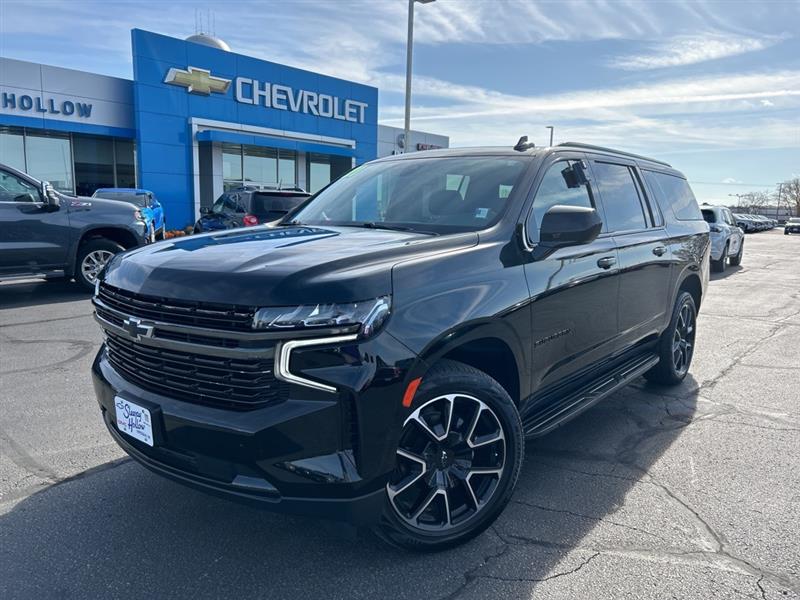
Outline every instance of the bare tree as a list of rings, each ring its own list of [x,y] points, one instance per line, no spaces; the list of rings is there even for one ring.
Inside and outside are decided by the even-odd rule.
[[[800,177],[785,181],[780,186],[780,190],[781,204],[783,204],[792,211],[793,211],[794,215],[800,216]]]
[[[758,213],[762,208],[771,204],[771,196],[769,192],[761,191],[754,191],[744,193],[738,196],[738,204],[740,208],[745,209],[749,213]]]

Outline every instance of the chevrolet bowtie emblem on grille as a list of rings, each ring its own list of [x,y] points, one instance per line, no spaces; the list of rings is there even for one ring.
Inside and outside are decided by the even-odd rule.
[[[189,66],[186,70],[175,68],[170,68],[165,78],[164,83],[185,87],[191,93],[205,95],[210,95],[211,92],[220,93],[226,93],[230,86],[231,80],[213,76],[211,75],[209,70]]]
[[[134,317],[130,317],[123,320],[123,329],[132,337],[137,340],[144,338],[148,338],[152,337],[154,327],[150,325],[143,325],[141,319]]]

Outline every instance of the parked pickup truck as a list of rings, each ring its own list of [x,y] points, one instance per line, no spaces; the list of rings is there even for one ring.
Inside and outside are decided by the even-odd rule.
[[[140,211],[132,205],[104,199],[69,196],[56,191],[48,182],[41,182],[11,167],[0,164],[0,280],[29,276],[43,276],[47,278],[72,278],[88,289],[93,289],[98,274],[112,256],[121,251],[145,244],[146,225]]]

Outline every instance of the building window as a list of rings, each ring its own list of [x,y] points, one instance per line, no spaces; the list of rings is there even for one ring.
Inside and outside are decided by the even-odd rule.
[[[10,166],[21,171],[25,171],[24,135],[21,130],[10,128],[0,128],[0,163]]]
[[[332,155],[314,154],[313,153],[308,155],[308,171],[307,175],[308,187],[308,192],[315,193],[350,170],[352,166],[352,158]]]
[[[297,182],[296,178],[297,162],[296,154],[294,151],[280,150],[279,152],[278,171],[278,182],[280,186],[285,187],[295,186]]]
[[[115,160],[116,186],[136,188],[136,166],[135,145],[132,140],[115,139]]]
[[[277,185],[277,165],[278,155],[277,150],[265,148],[248,146],[244,146],[243,167],[244,180],[245,184],[258,185]]]
[[[74,189],[73,178],[72,157],[69,136],[64,136],[27,133],[25,137],[26,147],[26,172],[36,179],[50,182],[56,190],[67,193],[73,193]]]
[[[295,151],[254,146],[230,144],[222,144],[223,176],[224,190],[228,191],[245,185],[276,187],[288,187],[296,185],[297,155]]]
[[[27,173],[38,179],[48,181],[58,190],[66,193],[90,196],[100,187],[136,187],[135,143],[131,140],[73,134],[65,134],[22,128],[0,127],[0,162]]]
[[[102,138],[83,136],[75,136],[73,146],[75,170],[76,194],[82,196],[91,196],[96,189],[115,187],[114,166],[114,140],[110,138]]]
[[[241,145],[229,144],[223,144],[222,149],[223,175],[223,179],[226,181],[240,182],[242,179],[242,149]]]

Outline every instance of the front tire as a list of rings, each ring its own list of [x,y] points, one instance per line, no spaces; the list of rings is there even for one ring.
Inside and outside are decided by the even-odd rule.
[[[94,289],[95,281],[101,270],[114,255],[125,250],[122,246],[112,241],[105,239],[96,239],[87,242],[82,245],[78,253],[75,272],[75,280],[85,289],[90,291]]]
[[[405,420],[398,445],[396,467],[387,484],[385,507],[376,533],[391,544],[415,551],[439,551],[465,542],[481,533],[493,523],[510,499],[519,476],[524,452],[524,434],[518,412],[507,392],[490,376],[470,366],[450,360],[442,360],[427,373],[416,395],[412,413]]]
[[[663,332],[659,340],[657,349],[660,360],[658,364],[643,375],[652,382],[664,385],[679,385],[687,375],[692,360],[695,342],[697,309],[693,298],[687,291],[681,291],[678,296],[668,328]]]

